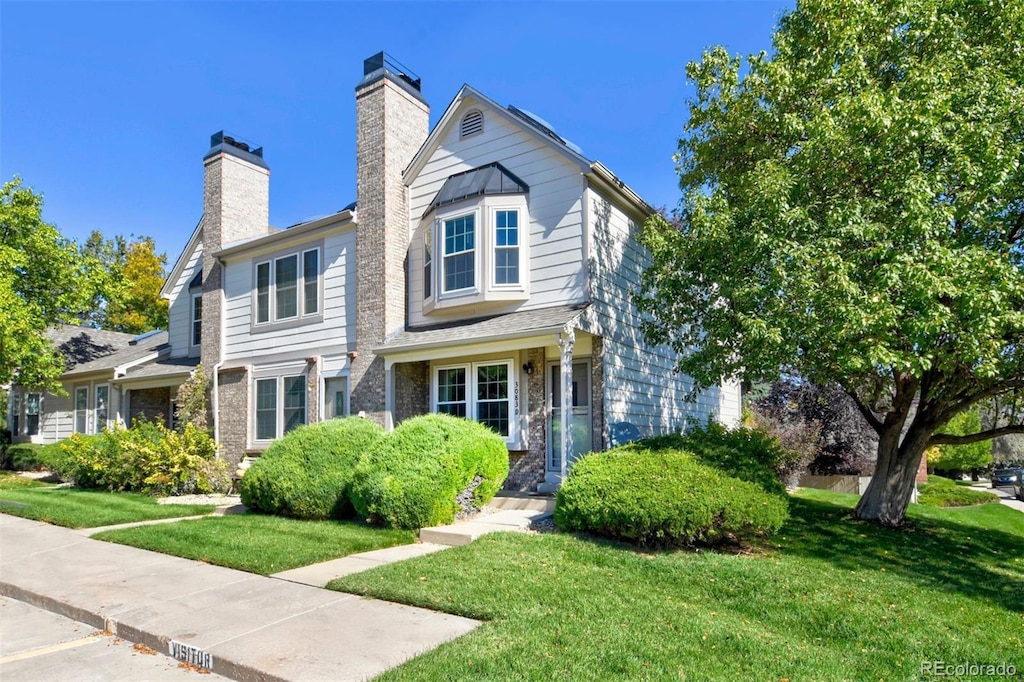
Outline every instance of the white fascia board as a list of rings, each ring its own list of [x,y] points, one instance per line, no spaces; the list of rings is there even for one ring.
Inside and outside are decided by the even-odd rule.
[[[171,291],[174,285],[182,275],[182,271],[199,241],[202,234],[202,229],[203,218],[201,217],[187,243],[184,249],[177,259],[160,292],[160,296],[165,299],[170,299]]]
[[[444,132],[452,123],[463,102],[470,97],[494,113],[534,135],[555,151],[561,154],[580,167],[583,173],[591,168],[591,161],[566,146],[552,139],[510,112],[495,101],[468,85],[464,85],[460,90],[403,173],[405,185],[409,186],[422,170],[433,152],[438,147]]]

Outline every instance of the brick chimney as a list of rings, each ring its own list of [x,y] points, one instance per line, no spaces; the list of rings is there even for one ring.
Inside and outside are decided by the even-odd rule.
[[[263,158],[263,148],[255,148],[221,131],[211,136],[211,147],[204,157],[203,267],[202,326],[201,360],[208,369],[220,361],[220,324],[222,301],[222,275],[220,266],[212,255],[229,244],[266,235],[269,230],[269,168]]]
[[[364,77],[356,87],[357,145],[357,295],[356,354],[350,369],[352,413],[361,412],[385,427],[385,376],[383,359],[374,355],[370,350],[380,345],[388,335],[403,329],[406,317],[405,262],[409,245],[410,221],[407,190],[401,174],[427,138],[430,109],[421,93],[420,79],[382,52],[364,60]]]

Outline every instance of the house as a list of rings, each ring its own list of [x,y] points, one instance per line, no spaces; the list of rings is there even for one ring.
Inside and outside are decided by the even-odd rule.
[[[137,403],[171,405],[176,387],[199,360],[210,374],[213,427],[224,456],[234,461],[259,452],[296,425],[348,414],[360,414],[389,427],[417,413],[442,412],[478,419],[502,435],[509,448],[511,489],[556,487],[576,455],[633,438],[678,430],[691,418],[739,422],[740,388],[731,382],[705,391],[688,403],[693,381],[673,372],[674,353],[645,343],[631,298],[647,258],[635,235],[651,208],[614,174],[535,115],[513,106],[503,107],[467,84],[457,93],[432,131],[419,79],[381,52],[367,60],[357,90],[357,201],[329,215],[280,230],[268,226],[269,169],[263,150],[218,132],[204,158],[204,213],[162,290],[170,305],[169,331],[153,357],[89,382],[107,381],[117,395],[125,417],[135,413]],[[80,386],[68,374],[64,383],[76,397]],[[90,397],[94,425],[100,398]]]

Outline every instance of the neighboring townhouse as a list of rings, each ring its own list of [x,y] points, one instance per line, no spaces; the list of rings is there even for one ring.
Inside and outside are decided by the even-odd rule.
[[[268,226],[269,170],[261,150],[218,132],[204,158],[204,213],[162,292],[170,302],[170,330],[161,357],[135,370],[131,391],[160,389],[168,402],[186,373],[172,376],[170,368],[189,369],[200,360],[211,376],[213,428],[226,459],[254,455],[297,425],[350,414],[363,415],[389,428],[413,415],[441,411],[482,421],[504,437],[511,455],[508,487],[523,490],[556,488],[575,456],[629,439],[684,429],[687,419],[740,421],[739,385],[725,384],[691,398],[692,380],[673,372],[673,352],[646,344],[631,297],[647,258],[635,235],[651,208],[611,172],[528,111],[499,105],[468,85],[461,88],[432,131],[419,80],[382,53],[364,61],[364,76],[357,86],[357,201],[327,216],[280,230]]]
[[[167,332],[157,331],[134,335],[69,325],[49,331],[49,337],[66,359],[67,369],[60,379],[65,395],[30,389],[16,384],[8,391],[7,424],[14,442],[53,443],[74,433],[98,433],[115,423],[126,424],[139,417],[172,424],[177,386],[188,377],[196,361],[171,361]]]

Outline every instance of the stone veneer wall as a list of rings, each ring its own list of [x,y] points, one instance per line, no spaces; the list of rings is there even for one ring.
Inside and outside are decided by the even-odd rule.
[[[592,395],[591,403],[592,407],[592,449],[596,451],[603,451],[607,446],[604,418],[604,365],[603,338],[593,335],[592,339],[591,374]]]
[[[246,368],[221,370],[219,378],[219,430],[221,448],[218,453],[221,458],[233,464],[239,462],[244,455],[248,445],[248,425],[249,405],[248,392],[249,382]]]
[[[395,421],[396,425],[402,421],[411,417],[428,413],[430,409],[430,389],[429,362],[398,363],[393,366],[395,385]]]
[[[532,362],[536,370],[527,378],[527,393],[528,409],[527,413],[529,450],[523,451],[509,451],[509,474],[503,489],[517,491],[535,490],[536,486],[544,481],[546,453],[547,416],[545,380],[545,348],[537,348],[528,350],[523,356],[526,362]]]
[[[406,302],[405,265],[409,242],[408,194],[401,174],[427,137],[429,118],[429,107],[391,80],[394,76],[387,75],[359,88],[356,92],[357,138],[357,202],[358,220],[356,256],[357,303],[356,322],[356,342],[358,354],[351,363],[351,411],[385,425],[385,375],[383,359],[374,355],[370,349],[380,345],[388,335],[404,327]]]
[[[129,392],[129,403],[128,426],[137,418],[143,417],[153,422],[159,418],[165,425],[169,425],[170,395],[170,387],[164,387],[144,389],[134,389]]]

